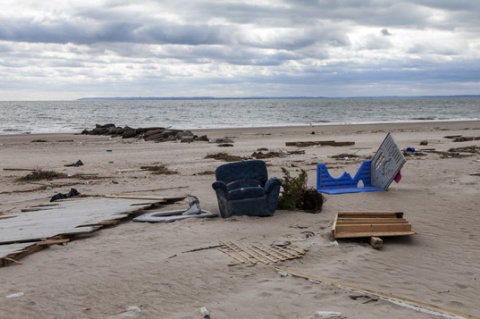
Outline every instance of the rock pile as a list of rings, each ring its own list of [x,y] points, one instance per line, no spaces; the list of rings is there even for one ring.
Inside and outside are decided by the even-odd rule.
[[[114,124],[109,124],[101,125],[97,124],[95,128],[91,130],[84,129],[81,134],[92,135],[108,135],[113,137],[132,138],[142,138],[146,141],[162,142],[167,141],[179,141],[185,143],[196,141],[208,141],[208,137],[204,136],[198,137],[188,130],[185,131],[181,130],[159,127],[137,128],[132,128],[128,126],[122,127],[118,127]]]

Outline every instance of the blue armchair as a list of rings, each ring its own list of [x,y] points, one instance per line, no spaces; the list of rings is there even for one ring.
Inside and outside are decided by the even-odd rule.
[[[265,162],[261,160],[248,160],[250,161],[237,162],[224,164],[218,167],[215,172],[216,180],[212,185],[216,193],[221,217],[226,218],[235,215],[266,216],[270,216],[274,214],[277,206],[281,185],[281,181],[275,177],[269,179]]]

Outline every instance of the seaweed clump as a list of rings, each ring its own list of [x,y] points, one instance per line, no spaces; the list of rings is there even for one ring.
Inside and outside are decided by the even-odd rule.
[[[241,161],[245,159],[245,158],[239,156],[233,155],[231,155],[225,152],[218,152],[220,153],[210,154],[205,157],[205,159],[209,159],[210,158],[218,160],[222,160],[226,162],[232,162]]]
[[[50,180],[66,178],[68,177],[66,174],[48,170],[44,170],[38,169],[39,170],[34,170],[26,176],[18,178],[17,180],[23,182],[39,181],[44,180]]]
[[[149,171],[153,174],[156,175],[169,175],[178,174],[178,171],[171,170],[164,165],[157,165],[155,166],[142,166],[141,169]]]

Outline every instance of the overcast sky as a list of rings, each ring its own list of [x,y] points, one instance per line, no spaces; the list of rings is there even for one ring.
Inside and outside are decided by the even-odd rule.
[[[0,0],[0,100],[68,100],[86,97],[183,97],[204,96],[225,97],[318,96],[339,97],[352,96],[480,94],[480,0],[342,0],[172,0],[168,1],[128,0]]]

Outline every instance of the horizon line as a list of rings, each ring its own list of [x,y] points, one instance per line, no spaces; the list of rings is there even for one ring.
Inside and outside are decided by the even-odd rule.
[[[461,94],[457,95],[420,95],[402,96],[398,95],[378,96],[360,96],[338,97],[312,96],[275,96],[269,97],[265,96],[253,97],[222,97],[206,96],[184,97],[179,96],[163,97],[154,97],[156,96],[148,97],[87,97],[76,99],[76,101],[115,100],[247,100],[290,99],[357,99],[380,98],[463,98],[476,98],[480,97],[480,94]]]

